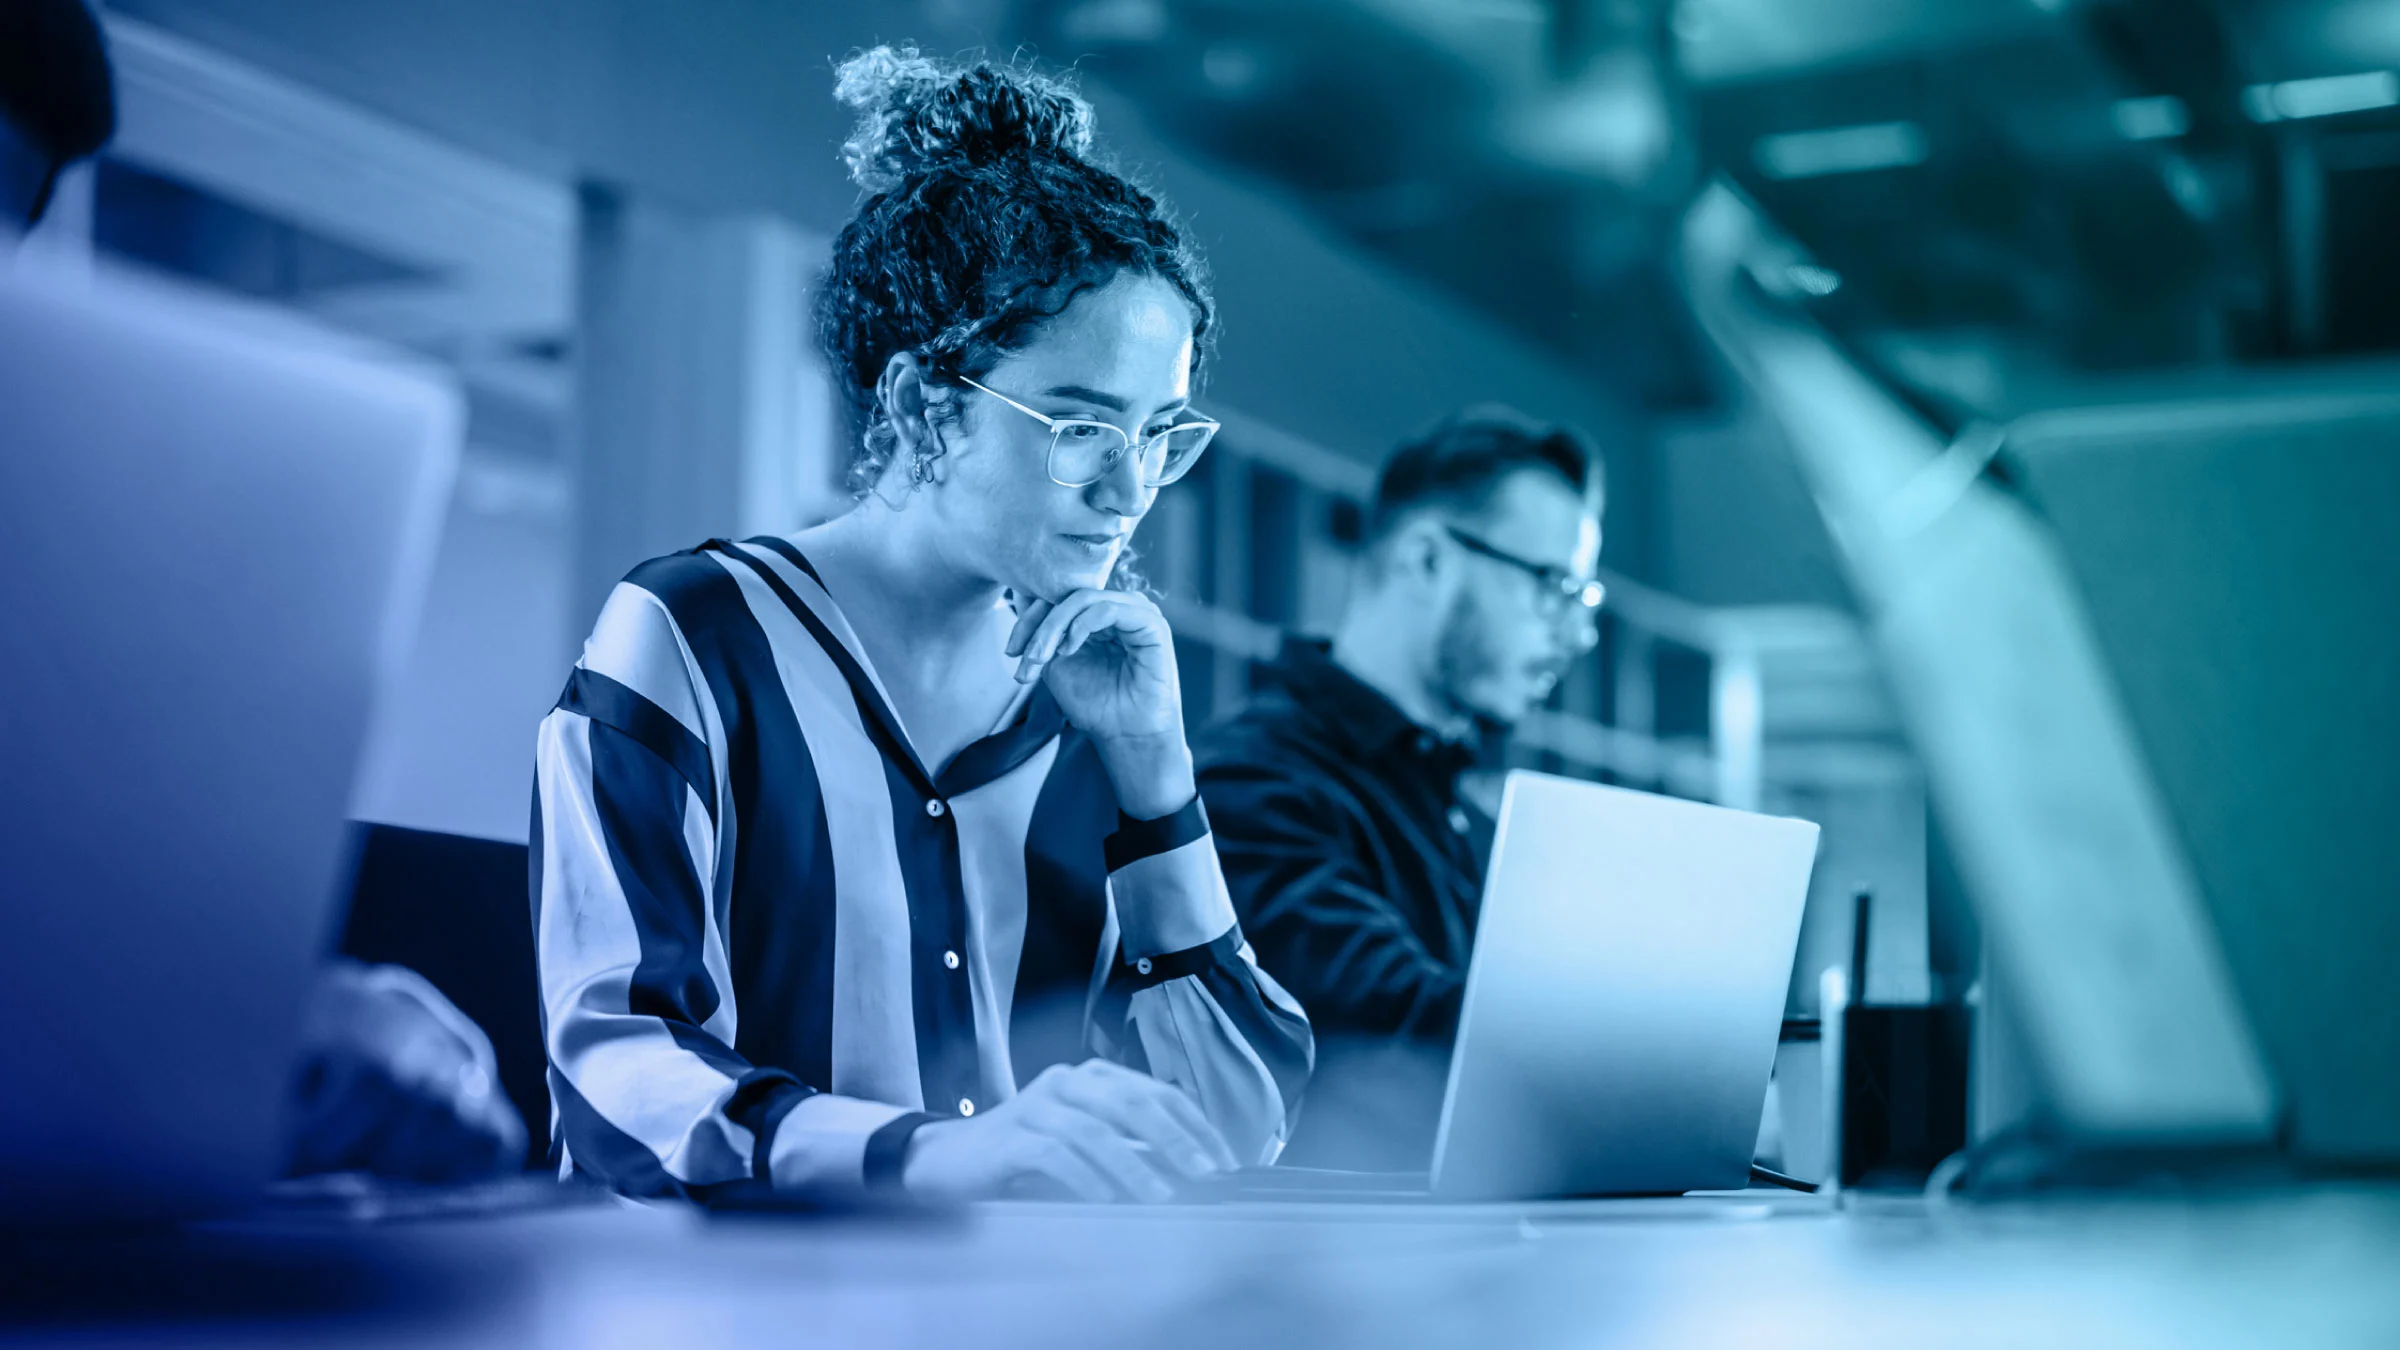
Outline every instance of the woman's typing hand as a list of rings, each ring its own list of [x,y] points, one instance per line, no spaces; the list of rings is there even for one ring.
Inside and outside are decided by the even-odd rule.
[[[1146,1075],[1102,1059],[1047,1069],[1014,1098],[976,1117],[928,1122],[913,1135],[902,1171],[903,1186],[921,1196],[959,1200],[999,1197],[1033,1187],[1088,1201],[1132,1200],[1154,1202],[1173,1198],[1177,1179],[1201,1179],[1233,1170],[1239,1165],[1221,1135],[1180,1090]]]

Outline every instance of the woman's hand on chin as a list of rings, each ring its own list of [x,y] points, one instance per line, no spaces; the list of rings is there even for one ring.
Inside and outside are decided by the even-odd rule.
[[[1180,687],[1171,630],[1154,603],[1137,593],[1086,588],[1070,592],[1056,601],[1033,600],[1020,612],[1005,651],[1019,660],[1018,680],[1044,679],[1069,721],[1094,740],[1125,812],[1139,819],[1155,819],[1172,813],[1190,802],[1196,792],[1180,703]]]

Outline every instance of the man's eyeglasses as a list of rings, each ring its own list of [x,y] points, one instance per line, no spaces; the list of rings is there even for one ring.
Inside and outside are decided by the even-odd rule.
[[[1144,435],[1138,442],[1114,424],[1090,418],[1053,418],[962,375],[955,378],[1042,423],[1052,433],[1047,455],[1047,474],[1058,486],[1081,488],[1103,479],[1131,448],[1137,452],[1136,462],[1146,487],[1162,487],[1186,475],[1219,429],[1219,423],[1200,416]]]
[[[1471,533],[1446,524],[1443,528],[1455,542],[1469,551],[1519,569],[1535,579],[1537,601],[1546,613],[1554,615],[1571,612],[1586,615],[1596,611],[1603,601],[1606,591],[1604,584],[1595,579],[1578,576],[1558,567],[1533,561],[1498,547]]]

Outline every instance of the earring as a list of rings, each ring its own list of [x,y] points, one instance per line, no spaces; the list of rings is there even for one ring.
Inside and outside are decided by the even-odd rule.
[[[912,458],[909,475],[911,481],[910,492],[920,491],[927,483],[932,482],[932,457],[918,451]]]

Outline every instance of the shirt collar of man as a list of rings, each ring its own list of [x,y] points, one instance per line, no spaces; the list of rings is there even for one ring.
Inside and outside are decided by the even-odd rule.
[[[1272,672],[1302,707],[1324,727],[1340,749],[1363,761],[1402,749],[1432,764],[1446,776],[1456,774],[1476,762],[1475,746],[1446,740],[1415,723],[1387,697],[1340,666],[1333,658],[1329,639],[1289,636]]]

